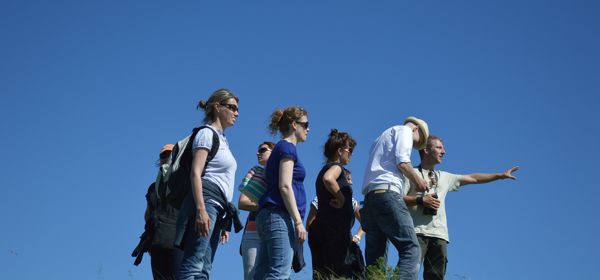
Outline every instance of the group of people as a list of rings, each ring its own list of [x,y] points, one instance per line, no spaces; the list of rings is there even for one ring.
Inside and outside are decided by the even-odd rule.
[[[290,107],[272,112],[269,128],[272,134],[281,134],[281,139],[277,143],[265,142],[258,145],[257,156],[258,164],[249,170],[239,186],[240,197],[236,207],[249,212],[240,247],[243,263],[244,279],[290,279],[292,269],[299,271],[304,266],[303,243],[308,238],[315,278],[328,279],[332,276],[356,279],[365,279],[365,265],[358,245],[364,232],[366,237],[365,252],[366,266],[375,264],[379,258],[386,258],[388,241],[397,249],[398,257],[399,279],[416,279],[422,263],[424,268],[424,279],[443,279],[447,260],[448,233],[445,210],[445,196],[450,191],[456,191],[463,185],[489,182],[500,179],[516,179],[512,174],[519,167],[513,167],[502,173],[483,173],[459,175],[437,170],[435,166],[441,163],[445,152],[441,137],[430,136],[427,123],[415,117],[408,117],[403,124],[388,128],[372,143],[362,185],[365,205],[361,208],[353,197],[353,184],[351,172],[345,167],[349,162],[357,143],[349,133],[332,129],[323,148],[326,162],[318,174],[315,185],[317,197],[308,205],[304,183],[306,170],[296,150],[297,145],[306,141],[309,130],[308,112],[300,107]],[[164,204],[166,190],[161,186],[169,163],[163,160],[172,149],[172,144],[161,148],[159,174],[148,192],[147,224],[160,228],[164,221],[175,216],[177,221],[171,237],[172,246],[154,246],[150,249],[154,279],[209,279],[218,244],[228,242],[231,220],[237,218],[237,209],[231,203],[234,191],[234,180],[237,164],[224,133],[225,129],[234,125],[239,115],[238,106],[239,98],[227,89],[219,89],[197,106],[205,111],[205,129],[200,129],[192,140],[191,190],[179,209],[171,209]],[[410,157],[413,149],[419,150],[421,163],[413,168]],[[362,225],[354,236],[350,233],[356,218]],[[304,218],[308,206],[311,211],[305,225]],[[218,148],[215,153],[211,152],[214,144]]]

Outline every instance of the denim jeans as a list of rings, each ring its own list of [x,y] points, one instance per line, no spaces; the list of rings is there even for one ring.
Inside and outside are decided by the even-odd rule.
[[[287,211],[275,210],[263,208],[259,212],[256,219],[257,229],[260,239],[260,245],[256,262],[254,280],[273,279],[290,279],[293,254],[293,247],[295,240],[295,230],[290,216]]]
[[[417,280],[420,264],[420,247],[415,233],[412,219],[406,205],[403,200],[401,194],[390,191],[385,192],[377,191],[372,191],[366,195],[365,200],[364,207],[362,211],[362,226],[366,233],[366,248],[365,252],[366,266],[377,263],[377,259],[386,255],[387,241],[389,240],[396,249],[399,256],[399,260],[397,266],[400,271],[399,278],[403,279]]]
[[[252,232],[246,231],[243,236],[241,243],[241,251],[243,263],[244,271],[244,280],[248,280],[253,279],[255,265],[258,252],[260,244],[260,239],[257,232],[253,231]]]
[[[171,249],[152,247],[150,250],[151,264],[153,276],[154,279],[167,280],[175,279],[175,276],[180,266],[181,261],[183,256],[183,251],[177,248]]]
[[[188,224],[185,230],[184,239],[184,253],[179,272],[178,279],[182,280],[201,279],[209,279],[213,260],[216,252],[220,237],[222,219],[224,212],[222,208],[212,203],[204,203],[210,220],[210,224],[208,236],[199,236],[195,227],[195,216],[190,217]]]

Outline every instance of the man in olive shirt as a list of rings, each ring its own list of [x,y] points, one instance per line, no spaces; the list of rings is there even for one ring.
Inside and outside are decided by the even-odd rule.
[[[448,192],[456,191],[462,186],[469,184],[479,184],[486,183],[501,179],[517,179],[511,174],[520,167],[513,167],[502,173],[479,173],[464,175],[453,174],[435,169],[435,165],[440,164],[445,153],[444,147],[441,139],[436,136],[429,136],[425,149],[419,151],[421,164],[414,168],[417,174],[428,183],[429,190],[425,192],[420,192],[411,186],[406,188],[404,199],[412,216],[417,236],[421,249],[421,263],[423,263],[425,280],[444,279],[447,260],[447,245],[449,241],[445,207],[445,197]]]

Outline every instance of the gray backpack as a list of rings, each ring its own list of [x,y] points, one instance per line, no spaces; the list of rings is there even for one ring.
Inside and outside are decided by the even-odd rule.
[[[203,175],[209,162],[212,160],[218,151],[220,144],[219,135],[214,129],[205,125],[194,129],[193,128],[192,134],[185,138],[177,142],[173,149],[170,159],[170,167],[166,177],[167,189],[167,199],[170,204],[177,209],[180,209],[182,203],[185,198],[191,189],[191,178],[190,180],[191,166],[193,157],[192,144],[195,137],[201,129],[210,129],[213,133],[213,143],[206,160]]]

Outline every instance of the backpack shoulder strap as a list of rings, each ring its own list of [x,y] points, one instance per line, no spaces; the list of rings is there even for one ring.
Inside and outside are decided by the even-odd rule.
[[[218,151],[220,146],[220,141],[218,133],[211,127],[206,125],[204,125],[198,128],[197,128],[199,132],[199,130],[207,128],[211,130],[213,133],[212,146],[208,154],[206,162],[208,163],[210,161],[214,158]]]

